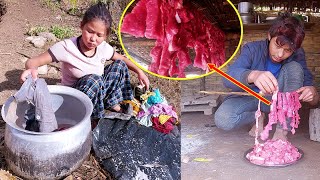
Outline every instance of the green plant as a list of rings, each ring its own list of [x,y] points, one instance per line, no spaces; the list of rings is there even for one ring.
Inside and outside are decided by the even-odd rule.
[[[58,39],[64,39],[72,37],[76,34],[75,33],[74,29],[73,29],[69,27],[64,27],[55,25],[51,27],[49,31],[55,35]]]
[[[28,30],[26,34],[30,36],[35,36],[39,34],[41,32],[50,32],[54,34],[58,39],[64,39],[72,37],[76,35],[76,31],[73,28],[64,26],[62,26],[54,25],[50,27],[50,28],[42,26],[38,26],[32,27]]]
[[[48,28],[41,26],[35,26],[37,27],[32,27],[27,31],[27,35],[31,36],[35,36],[39,34],[37,33],[44,32],[48,31]]]
[[[70,9],[70,13],[73,15],[76,13],[77,9],[76,5],[77,7],[77,2],[79,1],[76,0],[69,0],[70,4],[71,2],[72,8]]]
[[[42,4],[49,8],[50,9],[52,9],[54,11],[60,8],[60,5],[59,1],[45,0],[41,0]]]

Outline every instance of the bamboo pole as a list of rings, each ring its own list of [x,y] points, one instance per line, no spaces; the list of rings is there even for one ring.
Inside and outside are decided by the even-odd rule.
[[[214,91],[199,91],[199,93],[209,94],[213,94],[226,95],[239,95],[250,96],[252,95],[246,92],[228,92]]]

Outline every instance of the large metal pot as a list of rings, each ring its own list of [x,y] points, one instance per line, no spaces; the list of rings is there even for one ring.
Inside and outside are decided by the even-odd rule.
[[[253,22],[253,18],[251,14],[249,13],[242,13],[244,14],[240,14],[241,20],[242,18],[242,23],[245,24],[249,24]]]
[[[238,7],[239,14],[240,13],[252,13],[253,9],[252,3],[248,2],[239,2]]]
[[[48,86],[55,111],[55,113],[59,126],[69,126],[69,128],[64,130],[48,133],[43,133],[27,131],[23,128],[24,118],[24,113],[27,108],[27,103],[21,103],[17,104],[11,96],[3,105],[1,113],[3,118],[6,122],[5,137],[5,157],[9,167],[16,174],[28,179],[57,179],[67,175],[80,166],[90,153],[92,138],[90,117],[92,112],[93,107],[89,98],[83,93],[75,89],[69,87],[52,85]]]

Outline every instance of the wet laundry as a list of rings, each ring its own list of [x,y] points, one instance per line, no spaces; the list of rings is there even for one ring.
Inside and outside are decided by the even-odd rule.
[[[24,102],[28,102],[29,106],[25,113],[26,125],[26,130],[38,132],[51,132],[58,128],[57,120],[56,119],[53,108],[52,109],[51,97],[50,93],[48,89],[47,84],[44,79],[40,78],[36,80],[32,79],[30,74],[19,90],[14,96],[17,103]]]

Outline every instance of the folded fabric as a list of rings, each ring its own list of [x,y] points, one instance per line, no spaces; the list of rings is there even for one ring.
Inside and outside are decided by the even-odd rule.
[[[171,132],[174,128],[175,120],[176,119],[172,117],[170,118],[163,124],[160,122],[158,117],[152,117],[153,128],[160,132],[167,134]]]
[[[149,96],[147,100],[147,102],[149,105],[153,105],[156,104],[161,103],[163,102],[163,98],[161,94],[160,93],[159,89],[156,89],[152,92],[154,92],[154,95]]]
[[[35,131],[40,132],[51,132],[58,128],[57,120],[56,119],[52,106],[50,93],[47,87],[47,84],[44,79],[38,78],[35,82],[32,78],[30,74],[18,92],[13,96],[18,103],[27,101],[30,104],[29,109],[26,110],[25,118],[27,121],[27,125],[26,129]],[[36,127],[38,122],[38,128]]]

